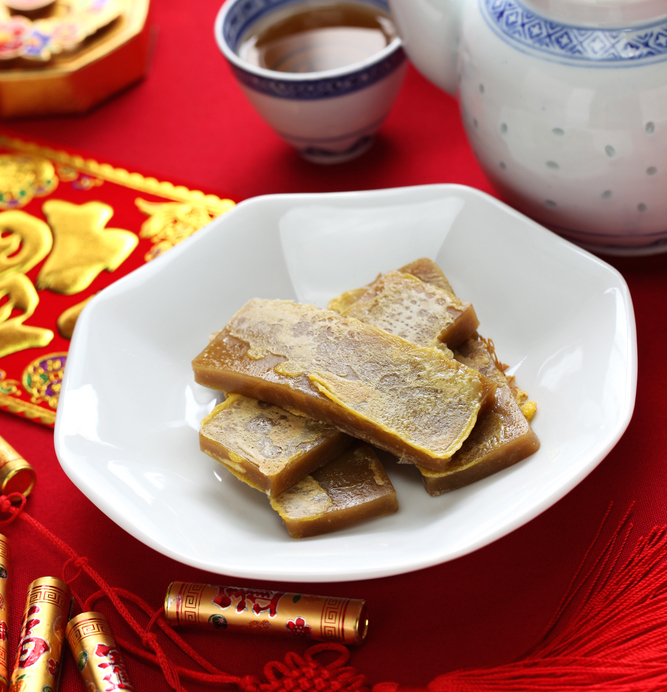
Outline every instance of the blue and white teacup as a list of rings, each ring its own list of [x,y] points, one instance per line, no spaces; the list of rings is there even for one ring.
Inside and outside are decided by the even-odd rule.
[[[356,158],[370,147],[377,132],[389,113],[402,84],[407,64],[401,41],[398,37],[367,59],[334,69],[314,72],[281,72],[254,65],[239,57],[238,50],[242,40],[252,26],[282,15],[292,7],[305,6],[304,0],[226,0],[218,14],[215,23],[215,37],[220,50],[228,61],[238,82],[254,108],[282,139],[297,149],[304,158],[319,163],[336,163]],[[387,11],[387,0],[351,0]]]

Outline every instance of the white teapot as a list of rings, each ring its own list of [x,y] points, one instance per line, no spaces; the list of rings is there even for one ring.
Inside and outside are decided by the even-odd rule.
[[[628,255],[667,252],[667,0],[389,0],[392,15],[411,61],[428,79],[458,98],[469,141],[488,178],[508,203],[564,236],[602,253]]]

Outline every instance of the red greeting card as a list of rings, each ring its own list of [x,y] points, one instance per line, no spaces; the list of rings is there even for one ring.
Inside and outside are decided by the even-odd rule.
[[[72,332],[79,312],[92,296],[117,279],[158,256],[218,216],[233,208],[234,202],[67,153],[0,134],[0,408],[49,426],[54,424],[60,388]]]

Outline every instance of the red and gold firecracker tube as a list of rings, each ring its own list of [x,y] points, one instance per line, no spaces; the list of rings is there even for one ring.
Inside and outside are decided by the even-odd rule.
[[[8,647],[9,619],[8,614],[9,592],[10,546],[7,538],[0,534],[0,692],[7,692],[9,684],[9,656]]]
[[[116,643],[110,626],[105,616],[97,612],[85,612],[71,619],[66,630],[66,637],[77,667],[83,679],[86,690],[122,690],[126,692],[135,692],[131,683],[119,648]]]
[[[35,470],[7,441],[0,437],[0,490],[4,495],[14,492],[18,492],[26,496],[30,493],[34,486],[36,478]]]
[[[22,622],[17,654],[10,685],[10,692],[56,692],[59,680],[65,631],[70,612],[72,599],[70,590],[66,583],[56,578],[44,577],[34,581],[29,587]]]
[[[349,644],[361,644],[366,637],[368,624],[366,602],[362,600],[329,597],[255,589],[178,582],[174,582],[168,587],[164,607],[166,619],[174,626],[191,626],[213,630],[230,632],[239,631],[272,635],[306,637],[321,641]]]

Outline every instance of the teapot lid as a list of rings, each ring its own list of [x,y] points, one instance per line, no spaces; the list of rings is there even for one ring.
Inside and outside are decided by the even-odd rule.
[[[663,0],[524,0],[525,5],[531,7],[538,14],[571,24],[601,27],[624,27],[656,20],[667,16],[667,3]]]

